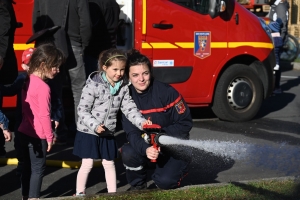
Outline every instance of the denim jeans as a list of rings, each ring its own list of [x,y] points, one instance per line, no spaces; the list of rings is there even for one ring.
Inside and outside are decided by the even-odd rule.
[[[26,135],[27,134],[20,133],[21,141],[21,145],[23,156],[24,161],[22,174],[21,179],[22,192],[22,196],[27,196],[30,198],[40,198],[40,192],[45,169],[46,167],[46,157],[47,143],[45,139],[34,138]]]
[[[86,76],[84,63],[83,56],[83,51],[82,47],[74,46],[72,46],[72,48],[73,54],[70,54],[68,58],[67,63],[68,71],[71,84],[72,93],[73,93],[74,104],[75,124],[77,121],[78,116],[77,113],[77,107],[78,107],[81,96],[82,90],[85,84],[86,80]]]

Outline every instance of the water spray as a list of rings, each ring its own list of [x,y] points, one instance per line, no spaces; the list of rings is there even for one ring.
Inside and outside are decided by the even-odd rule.
[[[146,133],[142,135],[142,136],[147,143],[151,144],[153,148],[157,150],[160,144],[159,141],[159,137],[165,134],[161,133],[161,126],[157,124],[153,124],[149,125],[147,124],[143,126],[143,129]],[[156,159],[152,159],[149,161],[153,162],[156,162]]]

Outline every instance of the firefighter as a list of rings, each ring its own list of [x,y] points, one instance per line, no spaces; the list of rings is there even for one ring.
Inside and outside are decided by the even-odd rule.
[[[185,101],[179,93],[174,88],[167,84],[155,80],[152,75],[152,66],[148,58],[140,53],[135,49],[128,53],[128,58],[125,70],[125,74],[131,83],[129,87],[131,95],[137,106],[146,119],[150,118],[153,124],[159,124],[166,135],[184,139],[189,139],[189,132],[193,126],[190,111]],[[147,171],[151,166],[150,159],[156,159],[155,169],[152,178],[157,187],[161,189],[172,189],[178,187],[182,179],[188,172],[189,161],[177,159],[162,147],[157,150],[145,141],[141,136],[142,132],[138,129],[122,115],[122,125],[127,137],[129,143],[122,146],[121,150],[122,158],[125,167],[128,182],[131,186],[130,190],[135,190],[146,189]]]

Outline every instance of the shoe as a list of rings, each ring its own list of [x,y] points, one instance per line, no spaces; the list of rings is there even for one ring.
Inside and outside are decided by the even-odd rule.
[[[85,195],[85,193],[81,192],[79,193],[73,194],[73,197],[84,197]]]
[[[282,92],[281,88],[278,88],[274,90],[273,93],[274,94],[281,94]]]
[[[65,140],[60,140],[56,138],[54,138],[53,141],[53,145],[67,145],[67,141]]]
[[[143,190],[146,190],[147,188],[147,183],[145,183],[139,186],[131,186],[129,189],[129,191]]]
[[[279,71],[279,67],[280,67],[277,63],[276,65],[273,69],[277,71],[278,69]]]

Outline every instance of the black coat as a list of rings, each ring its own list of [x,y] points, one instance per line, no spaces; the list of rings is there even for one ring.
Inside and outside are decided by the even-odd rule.
[[[93,26],[92,31],[92,36],[89,44],[85,52],[89,55],[94,56],[92,57],[98,58],[100,53],[104,50],[111,48],[116,48],[116,42],[117,31],[119,19],[120,9],[118,3],[114,0],[89,0],[89,6],[91,18]]]
[[[137,92],[131,84],[129,87],[133,99],[136,104],[138,109],[140,109],[145,118],[148,119],[150,116],[150,120],[155,124],[159,124],[162,128],[162,132],[169,136],[177,137],[178,138],[189,139],[189,132],[193,125],[192,119],[189,108],[186,103],[182,96],[171,86],[167,84],[154,80],[150,85],[147,91],[141,94]],[[127,139],[130,144],[140,155],[145,156],[146,154],[146,150],[150,145],[145,142],[141,136],[142,132],[136,127],[123,115],[122,118],[122,123],[123,129],[127,135]]]
[[[41,30],[55,26],[62,26],[63,22],[63,19],[67,18],[66,19],[65,29],[67,33],[67,39],[70,44],[76,46],[82,46],[83,50],[88,44],[91,36],[91,22],[89,12],[88,4],[86,0],[69,0],[67,16],[65,11],[66,5],[66,0],[34,0],[34,6],[32,22],[33,26],[33,32],[35,33]],[[62,36],[59,31],[54,34],[54,42],[57,47],[63,49],[57,42],[61,40],[57,38]]]
[[[17,76],[18,71],[16,59],[13,46],[14,41],[14,37],[15,31],[17,27],[17,23],[15,13],[12,5],[12,1],[10,0],[0,0],[0,56],[5,59],[4,60],[4,64],[0,72],[0,82],[4,84],[8,84],[13,82]]]

